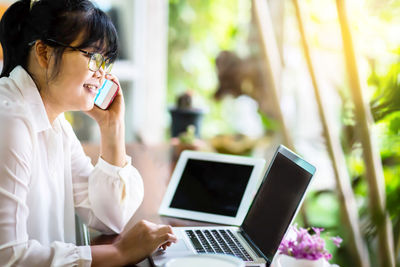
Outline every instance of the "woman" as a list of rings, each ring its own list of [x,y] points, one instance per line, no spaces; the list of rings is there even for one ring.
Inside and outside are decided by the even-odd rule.
[[[124,129],[124,101],[121,89],[108,110],[102,110],[94,106],[94,98],[105,77],[120,85],[116,77],[108,74],[117,55],[117,37],[115,29],[108,17],[88,0],[21,0],[11,5],[0,22],[0,39],[4,54],[4,62],[0,82],[0,115],[3,134],[8,138],[1,148],[0,175],[0,266],[120,266],[140,261],[160,247],[165,248],[176,241],[170,226],[156,225],[143,220],[131,229],[122,230],[142,201],[143,195],[143,185],[140,175],[131,164],[131,159],[125,154]],[[101,148],[98,163],[94,168],[85,154],[70,125],[63,116],[64,111],[83,110],[98,123],[101,133]],[[109,245],[75,246],[75,211],[91,227],[105,233],[121,233],[118,241]]]

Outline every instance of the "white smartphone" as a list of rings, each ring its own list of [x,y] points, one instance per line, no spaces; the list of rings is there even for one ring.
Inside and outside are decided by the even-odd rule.
[[[113,81],[109,80],[106,79],[105,81],[99,90],[95,98],[95,103],[99,108],[104,109],[104,110],[108,108],[114,99],[118,92],[119,88],[119,86],[115,83]]]

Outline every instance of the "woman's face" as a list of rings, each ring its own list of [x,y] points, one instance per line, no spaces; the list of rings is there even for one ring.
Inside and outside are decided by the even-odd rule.
[[[98,90],[102,84],[105,74],[102,68],[96,72],[89,70],[88,63],[91,57],[79,51],[68,48],[66,48],[62,56],[60,63],[60,70],[58,75],[54,79],[49,81],[48,85],[49,85],[47,94],[48,98],[48,105],[51,105],[51,109],[55,111],[61,112],[77,110],[81,110],[86,111],[92,109],[94,104],[94,100]],[[95,52],[92,48],[83,49],[88,52]],[[72,48],[80,43],[76,41],[71,44]],[[51,66],[49,69],[50,76],[52,72]]]

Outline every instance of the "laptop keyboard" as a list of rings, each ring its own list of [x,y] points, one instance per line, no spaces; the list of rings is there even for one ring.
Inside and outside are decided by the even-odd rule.
[[[253,261],[253,259],[245,249],[240,243],[230,230],[186,230],[185,232],[191,241],[195,249],[199,253],[216,253],[232,255],[236,256],[240,258],[245,261]]]

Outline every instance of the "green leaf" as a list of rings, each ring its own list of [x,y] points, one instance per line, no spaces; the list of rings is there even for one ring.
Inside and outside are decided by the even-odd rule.
[[[389,126],[390,131],[396,135],[400,135],[400,117],[398,117],[394,118],[394,119],[390,121],[390,128]]]

